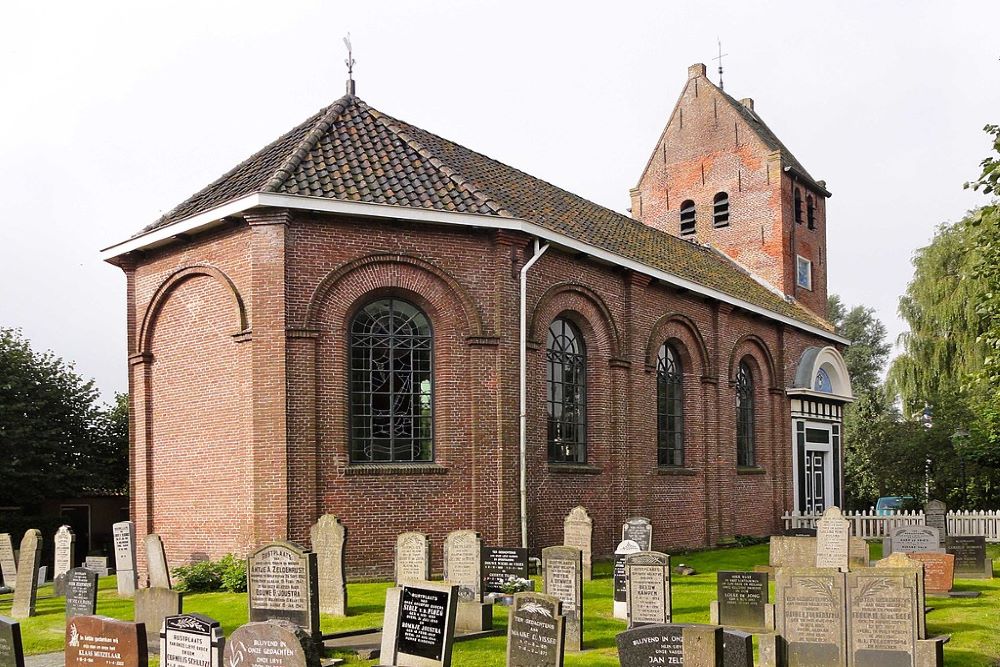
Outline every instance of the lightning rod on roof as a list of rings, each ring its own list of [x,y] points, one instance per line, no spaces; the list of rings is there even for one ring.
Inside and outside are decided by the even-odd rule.
[[[348,95],[355,95],[355,83],[353,79],[353,67],[355,63],[352,53],[352,46],[349,32],[343,41],[347,49],[347,58],[345,61],[348,71],[348,78],[346,86],[346,91]]]
[[[718,51],[719,55],[713,59],[718,60],[719,85],[720,89],[724,89],[723,78],[723,64],[722,59],[724,56],[728,56],[728,54],[722,54],[721,39],[717,37],[718,45]]]

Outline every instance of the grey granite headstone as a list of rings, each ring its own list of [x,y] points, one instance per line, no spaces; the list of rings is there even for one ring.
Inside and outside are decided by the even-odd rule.
[[[53,572],[54,592],[57,597],[65,594],[64,580],[66,573],[75,565],[75,535],[69,525],[63,525],[57,531],[54,537],[54,567]]]
[[[743,631],[724,628],[723,633],[723,667],[754,667],[753,639],[752,634]]]
[[[170,575],[167,559],[162,539],[156,534],[148,534],[145,539],[145,544],[147,556],[147,564],[150,587],[171,589],[172,585]]]
[[[515,593],[508,624],[507,667],[562,667],[564,658],[565,625],[561,610],[561,601],[553,596],[531,592]]]
[[[776,616],[777,634],[783,638],[789,667],[800,665],[822,665],[826,667],[845,667],[847,663],[846,640],[846,616],[845,575],[837,570],[813,568],[782,568],[777,571],[776,591]]]
[[[960,578],[972,578],[977,579],[988,578],[992,576],[992,562],[987,569],[988,560],[986,556],[986,538],[982,536],[949,536],[946,540],[946,552],[955,556],[955,577]]]
[[[685,667],[723,667],[723,631],[720,626],[691,624],[653,624],[627,630],[616,636],[619,660],[622,667],[646,667],[650,665],[681,665]]]
[[[395,611],[396,620],[394,641],[389,656],[380,656],[380,663],[400,666],[427,667],[446,667],[450,665],[455,632],[455,619],[457,607],[457,587],[445,582],[421,582],[414,584],[405,584],[400,588],[398,605]],[[390,611],[386,609],[386,622],[390,621]]]
[[[4,616],[0,616],[0,667],[24,667],[24,656],[19,622]]]
[[[67,620],[65,638],[65,667],[148,667],[148,656],[146,631],[142,623],[128,622],[100,616],[77,616]]]
[[[849,547],[851,532],[850,522],[844,518],[839,507],[833,506],[826,509],[822,517],[817,522],[816,560],[814,566],[820,568],[835,568],[843,572],[847,572],[849,568]]]
[[[650,551],[641,551],[626,557],[625,564],[629,627],[650,624],[667,624],[672,622],[671,576],[669,555],[663,553]]]
[[[35,615],[35,608],[37,593],[41,554],[41,544],[42,536],[40,531],[36,529],[29,529],[25,533],[20,544],[17,578],[11,611],[11,616],[16,619],[28,618]]]
[[[286,621],[274,620],[275,621],[252,622],[239,627],[230,636],[226,642],[223,657],[223,663],[231,667],[320,667],[320,656],[313,638],[299,626]]]
[[[584,603],[582,581],[582,554],[580,548],[561,546],[542,548],[543,587],[545,593],[561,600],[566,629],[565,647],[571,651],[581,651],[583,647],[584,619]]]
[[[111,571],[108,565],[108,558],[105,556],[86,556],[83,567],[95,572],[100,576],[108,577]]]
[[[136,590],[134,598],[134,617],[137,622],[144,624],[147,636],[147,643],[150,653],[158,653],[160,645],[159,640],[160,629],[166,617],[181,614],[183,610],[183,598],[181,593],[165,588],[147,588]]]
[[[940,552],[944,550],[940,548],[940,537],[938,529],[930,526],[910,525],[906,526],[897,526],[890,531],[891,552],[913,553],[918,552]]]
[[[939,546],[945,546],[945,539],[948,535],[947,514],[947,505],[943,502],[939,500],[929,500],[924,507],[924,515],[925,525],[938,529],[939,539]]]
[[[418,532],[404,532],[397,537],[395,552],[395,581],[397,585],[404,581],[414,581],[429,580],[431,575],[431,565],[430,542],[429,538],[426,534]]]
[[[181,614],[165,618],[160,634],[160,667],[221,667],[225,641],[220,623],[212,618],[199,614]]]
[[[622,528],[622,540],[631,540],[637,543],[643,551],[650,551],[652,547],[652,526],[650,520],[644,517],[631,517],[625,523]]]
[[[762,630],[766,628],[766,610],[769,600],[768,573],[736,571],[718,571],[717,576],[717,598],[719,618],[719,624],[724,626]]]
[[[9,533],[0,533],[0,573],[2,577],[4,585],[12,589],[16,588],[17,565],[12,542],[11,537]]]
[[[113,524],[113,537],[118,595],[125,597],[132,597],[136,589],[136,564],[135,531],[134,523],[130,521],[124,521]]]
[[[65,577],[65,595],[66,599],[65,614],[67,619],[75,616],[96,614],[98,586],[98,574],[85,568],[79,567],[69,570]]]
[[[617,545],[613,565],[613,584],[614,598],[613,611],[614,617],[624,620],[628,620],[628,605],[627,582],[625,568],[625,561],[627,556],[641,551],[639,545],[631,540],[624,540]]]
[[[897,667],[914,665],[919,631],[918,616],[924,612],[918,596],[917,585],[918,572],[912,568],[869,568],[850,572],[847,576],[848,621],[847,630],[848,662],[854,667]]]
[[[581,549],[583,560],[584,580],[588,581],[592,579],[592,545],[593,521],[584,506],[576,506],[568,514],[564,520],[564,529],[563,546],[573,546]]]
[[[249,617],[251,621],[286,620],[305,629],[308,634],[315,636],[319,634],[319,620],[318,597],[315,583],[317,576],[317,562],[315,553],[305,551],[290,542],[274,542],[261,547],[248,558],[248,583]]]
[[[347,591],[345,573],[345,553],[347,537],[347,529],[335,515],[325,514],[312,526],[310,534],[312,551],[316,554],[318,583],[319,606],[322,613],[343,617],[347,612]]]

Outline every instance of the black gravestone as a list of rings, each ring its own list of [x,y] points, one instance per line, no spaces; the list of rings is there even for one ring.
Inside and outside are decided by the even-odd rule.
[[[64,578],[66,604],[65,609],[66,619],[76,616],[96,615],[98,584],[98,574],[91,570],[80,567],[69,569]]]
[[[797,528],[786,529],[783,533],[784,536],[794,536],[817,537],[817,528],[807,528],[801,527]]]
[[[676,625],[646,625],[619,633],[616,638],[620,663],[622,667],[646,667],[650,665],[684,665],[683,638],[683,627]]]
[[[723,634],[723,663],[725,667],[754,667],[752,634],[736,630],[724,629]]]
[[[765,627],[765,609],[768,602],[768,573],[732,571],[719,571],[717,575],[717,596],[719,615],[719,625],[756,629]]]
[[[615,556],[613,570],[613,580],[614,602],[627,602],[627,583],[625,571],[625,559],[630,554],[620,554]]]
[[[652,546],[651,536],[652,532],[652,528],[650,520],[644,517],[632,517],[623,525],[622,540],[631,540],[637,543],[642,551],[647,551],[651,550]]]
[[[515,595],[511,609],[508,630],[507,665],[514,667],[562,667],[564,659],[565,624],[561,613],[561,600],[552,596],[530,592],[523,592]]]
[[[481,550],[481,559],[482,593],[502,593],[504,584],[512,577],[523,579],[528,579],[528,550],[519,548],[491,547],[483,546]]]
[[[443,591],[404,586],[401,593],[397,633],[397,652],[436,661],[443,661],[447,640],[447,618],[449,610],[449,593]]]
[[[954,571],[956,577],[963,577],[971,575],[975,577],[980,577],[985,573],[986,550],[986,541],[984,536],[948,536],[946,540],[946,552],[955,556]]]
[[[15,620],[4,616],[0,616],[0,667],[24,667],[24,657],[19,623]]]
[[[160,635],[160,667],[221,667],[224,647],[224,641],[220,623],[212,618],[199,614],[193,613],[165,617]]]

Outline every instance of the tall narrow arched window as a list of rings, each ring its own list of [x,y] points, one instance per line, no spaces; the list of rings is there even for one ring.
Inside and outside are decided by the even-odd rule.
[[[547,436],[549,461],[562,463],[586,463],[586,352],[583,339],[575,325],[565,318],[557,318],[551,324],[548,331],[546,352],[547,368],[547,411],[548,415]]]
[[[755,466],[755,427],[754,382],[752,372],[746,361],[740,361],[735,380],[736,388],[737,452],[737,466]]]
[[[680,233],[683,235],[696,233],[696,208],[693,200],[686,200],[681,204],[680,211]]]
[[[719,192],[714,196],[713,223],[715,227],[721,227],[728,226],[729,222],[729,198],[727,192]]]
[[[424,313],[410,303],[398,299],[388,298],[373,301],[360,310],[351,323],[350,355],[351,435],[350,453],[352,462],[366,463],[421,462],[433,460],[432,332],[429,320]]]
[[[683,376],[680,358],[674,347],[664,342],[659,349],[657,364],[657,427],[658,465],[684,466]]]
[[[799,188],[795,188],[793,197],[794,209],[794,216],[795,222],[800,224],[803,222],[802,199],[801,191]]]
[[[815,220],[815,202],[812,195],[807,195],[806,203],[807,223],[809,229],[816,229]]]

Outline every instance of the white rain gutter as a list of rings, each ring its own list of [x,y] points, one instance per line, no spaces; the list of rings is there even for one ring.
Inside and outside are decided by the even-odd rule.
[[[527,328],[527,274],[530,269],[550,247],[547,242],[543,247],[536,236],[534,243],[534,255],[525,263],[520,272],[520,328],[519,351],[519,452],[520,518],[522,548],[528,549],[527,488],[527,388],[526,384]]]

